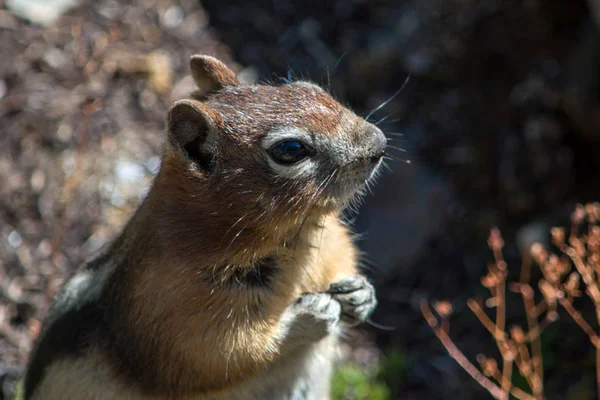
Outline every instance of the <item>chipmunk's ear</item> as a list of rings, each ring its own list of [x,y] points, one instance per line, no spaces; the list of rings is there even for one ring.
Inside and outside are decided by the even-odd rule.
[[[187,161],[193,163],[209,173],[214,167],[215,159],[215,151],[208,146],[207,139],[210,132],[214,129],[214,125],[218,117],[215,111],[200,101],[186,99],[175,102],[169,111],[167,125],[169,143],[183,155]]]
[[[193,77],[199,89],[203,92],[218,90],[222,89],[226,87],[235,86],[239,84],[239,82],[234,72],[223,63],[215,58],[210,56],[197,54],[192,56],[190,60],[190,66]]]

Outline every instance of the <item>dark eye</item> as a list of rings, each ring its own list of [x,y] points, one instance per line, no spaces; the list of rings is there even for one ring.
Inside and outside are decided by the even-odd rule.
[[[308,150],[304,144],[298,141],[283,141],[274,145],[269,151],[272,158],[277,162],[283,164],[292,164],[297,162],[309,156],[310,155]]]

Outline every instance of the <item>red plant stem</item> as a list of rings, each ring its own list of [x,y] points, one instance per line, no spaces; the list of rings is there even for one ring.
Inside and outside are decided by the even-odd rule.
[[[505,299],[505,273],[504,269],[498,268],[498,272],[499,278],[497,279],[496,290],[496,334],[493,336],[496,338],[500,338],[505,336],[504,329],[505,331],[505,321],[506,317],[505,310],[506,306]],[[498,260],[503,261],[501,258],[501,252],[500,255],[496,256]]]
[[[588,336],[591,342],[595,347],[599,347],[600,342],[598,336],[593,329],[589,324],[583,317],[573,306],[570,300],[563,298],[558,301],[580,327]]]
[[[504,337],[496,338],[497,330],[494,322],[490,319],[481,306],[475,299],[470,299],[467,301],[467,305],[476,316],[482,324],[492,335],[496,339],[502,339]]]
[[[531,258],[531,254],[529,251],[525,251],[524,253],[523,251],[523,257],[520,274],[520,279],[519,281],[521,285],[529,285],[530,278],[531,272],[531,264],[532,260]]]
[[[433,314],[426,300],[422,300],[420,305],[422,313],[435,334],[453,359],[474,379],[496,399],[505,399],[506,397],[501,388],[496,385],[479,371],[456,346],[452,340],[438,325],[437,319]]]
[[[513,360],[509,359],[503,355],[503,359],[502,378],[501,388],[503,392],[503,400],[508,400],[508,399],[512,384],[511,381]]]
[[[530,330],[526,335],[526,341],[530,343],[537,338],[552,321],[548,319],[544,319],[537,327],[535,330]],[[535,354],[532,356],[536,356]]]
[[[528,332],[541,332],[537,318],[538,316],[537,309],[534,298],[533,289],[528,285],[522,286],[521,291],[525,307],[528,325]],[[539,378],[543,385],[543,379],[544,373],[543,368],[542,349],[540,335],[536,334],[531,339],[532,363],[535,373]],[[533,387],[534,392],[538,392]],[[541,393],[534,393],[536,394],[542,394]],[[541,390],[543,390],[543,386],[542,386]]]
[[[445,317],[444,319],[443,317],[441,324],[441,328],[444,332],[449,333],[449,329],[450,324],[449,317]]]
[[[511,396],[512,395],[519,400],[539,400],[539,398],[534,397],[529,394],[518,388],[513,386],[510,391]],[[492,376],[496,381],[501,382],[502,378],[500,371],[496,370],[496,372]]]
[[[600,323],[600,318],[598,314],[600,307],[600,291],[598,283],[593,275],[593,269],[588,266],[577,253],[575,249],[571,247],[567,247],[566,249],[562,249],[571,259],[577,270],[587,287],[587,292],[588,296],[593,302],[597,311],[597,319]],[[593,345],[596,347],[596,366],[597,394],[600,399],[600,340],[597,334],[577,310],[573,306],[570,300],[563,298],[558,301],[563,307],[588,336]]]
[[[578,272],[582,278],[586,285],[588,289],[588,295],[594,303],[596,308],[600,307],[600,291],[597,284],[589,270],[587,265],[583,261],[573,248],[569,248],[566,253],[572,260]]]
[[[517,343],[517,347],[519,354],[519,358],[515,359],[515,363],[520,373],[527,381],[529,386],[534,393],[535,394],[539,394],[539,385],[537,382],[535,370],[533,367],[534,360],[530,357],[528,349],[525,343]]]
[[[520,389],[516,387],[513,387],[510,392],[514,397],[520,400],[540,400],[534,396],[532,396]]]

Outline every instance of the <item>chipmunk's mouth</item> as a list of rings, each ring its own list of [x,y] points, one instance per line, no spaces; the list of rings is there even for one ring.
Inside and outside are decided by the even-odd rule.
[[[358,198],[366,194],[370,184],[377,178],[380,172],[383,161],[383,154],[379,157],[374,157],[369,159],[351,163],[338,169],[324,193],[328,197],[336,204],[338,208],[345,208]]]

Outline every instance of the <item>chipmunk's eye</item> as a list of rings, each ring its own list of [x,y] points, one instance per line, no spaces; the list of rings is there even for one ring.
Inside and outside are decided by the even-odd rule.
[[[279,163],[284,164],[292,164],[297,162],[309,156],[310,154],[307,148],[302,142],[290,140],[291,141],[282,141],[274,145],[269,151],[269,153],[274,160]]]

